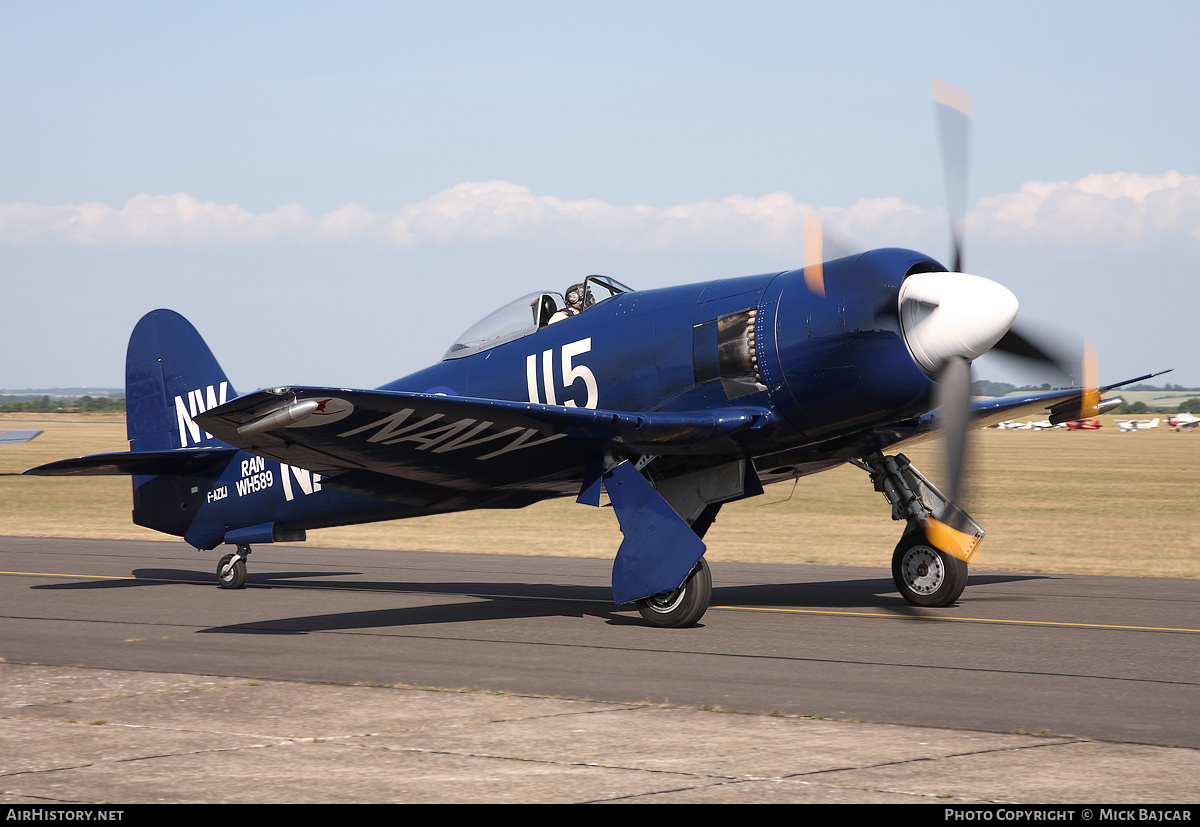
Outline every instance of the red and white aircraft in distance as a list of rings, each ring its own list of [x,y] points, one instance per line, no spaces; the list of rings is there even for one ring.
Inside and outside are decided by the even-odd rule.
[[[1175,431],[1186,430],[1190,432],[1200,426],[1200,417],[1191,413],[1183,412],[1172,416],[1168,419],[1168,423]]]

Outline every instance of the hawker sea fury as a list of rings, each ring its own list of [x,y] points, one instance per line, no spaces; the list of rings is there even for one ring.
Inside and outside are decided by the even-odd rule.
[[[707,609],[712,588],[703,539],[723,504],[762,493],[764,486],[851,463],[865,470],[905,528],[892,556],[893,575],[903,597],[920,606],[945,606],[958,599],[983,532],[956,504],[968,430],[1047,410],[1053,423],[1096,416],[1101,388],[1078,388],[971,402],[969,363],[992,348],[1044,361],[1051,358],[1013,329],[1018,300],[997,282],[961,272],[961,222],[955,222],[953,272],[925,254],[903,249],[881,249],[791,270],[649,290],[633,290],[611,278],[590,275],[563,295],[547,290],[520,297],[462,334],[437,364],[373,390],[282,386],[238,397],[197,331],[169,309],[150,312],[136,325],[129,344],[126,377],[130,451],[60,461],[28,471],[41,475],[132,474],[134,523],[181,537],[199,549],[235,546],[218,564],[218,583],[226,589],[244,586],[251,544],[303,540],[307,529],[475,509],[513,509],[558,496],[599,507],[605,492],[623,533],[611,576],[616,604],[635,604],[648,623],[663,626],[693,625]],[[945,494],[896,450],[941,430],[949,458]]]

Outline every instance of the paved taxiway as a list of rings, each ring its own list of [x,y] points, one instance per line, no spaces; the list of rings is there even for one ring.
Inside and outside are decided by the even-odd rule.
[[[884,801],[1147,802],[1200,801],[1200,584],[1192,581],[975,572],[958,607],[919,613],[899,600],[885,570],[714,563],[714,607],[695,629],[653,630],[609,604],[607,560],[262,547],[251,558],[250,589],[231,593],[214,588],[213,557],[180,544],[0,537],[0,742],[0,801]],[[468,688],[469,693],[369,686]]]

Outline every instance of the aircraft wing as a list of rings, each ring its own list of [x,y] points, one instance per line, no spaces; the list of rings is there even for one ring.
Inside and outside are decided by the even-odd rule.
[[[1096,416],[1095,409],[1083,411],[1083,389],[1075,388],[975,400],[971,402],[970,414],[972,427],[981,428],[1038,414],[1048,413],[1051,425]],[[940,408],[910,420],[890,426],[875,429],[874,437],[891,449],[930,438],[935,434],[939,426]],[[1159,372],[1097,388],[1098,394],[1157,376]],[[829,446],[830,451],[856,455],[859,445],[856,441],[848,441],[852,449],[847,452],[845,446],[835,443]],[[1112,409],[1101,402],[1099,406],[1102,412]],[[1108,404],[1115,408],[1117,400],[1111,400]]]
[[[11,431],[0,431],[0,444],[14,444],[28,442],[43,433],[41,430],[29,430]]]
[[[254,392],[195,416],[195,422],[218,439],[247,451],[322,474],[332,485],[384,497],[397,480],[469,492],[518,485],[599,462],[606,448],[625,454],[703,453],[737,455],[737,445],[731,438],[741,431],[765,425],[774,418],[769,410],[754,407],[693,412],[630,413],[419,393],[300,387]]]
[[[984,427],[1005,421],[1043,412],[1050,412],[1049,421],[1051,425],[1082,419],[1097,415],[1095,410],[1083,411],[1083,390],[1076,388],[976,400],[971,403],[972,423],[978,427]],[[1161,374],[1153,373],[1144,376],[1097,388],[1096,392],[1100,394],[1129,384],[1145,380]]]

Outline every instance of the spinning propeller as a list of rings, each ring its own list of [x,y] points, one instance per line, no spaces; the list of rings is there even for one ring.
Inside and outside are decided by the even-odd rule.
[[[963,527],[955,525],[967,466],[971,379],[970,362],[992,349],[1053,367],[1065,376],[1070,376],[1076,363],[1059,355],[1027,334],[1013,330],[1018,304],[1014,295],[996,282],[962,273],[966,206],[967,154],[972,102],[966,92],[940,80],[934,80],[933,91],[939,122],[952,247],[952,273],[920,273],[906,278],[900,290],[899,307],[905,339],[919,366],[936,382],[935,403],[941,409],[939,421],[945,442],[946,495],[953,507],[925,526],[930,541],[947,552],[959,546],[954,535]],[[1094,355],[1088,347],[1083,370],[1084,395],[1080,416],[1094,415],[1099,399]]]
[[[975,538],[964,534],[970,521],[959,508],[968,464],[968,436],[970,429],[971,361],[992,350],[1050,367],[1067,380],[1078,370],[1079,362],[1038,341],[1038,337],[1013,328],[1019,304],[1010,290],[991,280],[963,272],[968,149],[972,112],[971,96],[956,86],[934,79],[933,94],[938,118],[952,250],[952,272],[916,273],[905,278],[899,290],[898,308],[903,334],[911,354],[924,373],[936,382],[934,403],[939,410],[939,425],[945,444],[946,508],[926,525],[927,538],[941,550],[966,558]],[[804,223],[804,279],[811,293],[825,296],[822,227],[815,214],[809,213]],[[1082,375],[1083,398],[1077,418],[1097,415],[1099,406],[1098,380],[1094,353],[1086,344]]]

